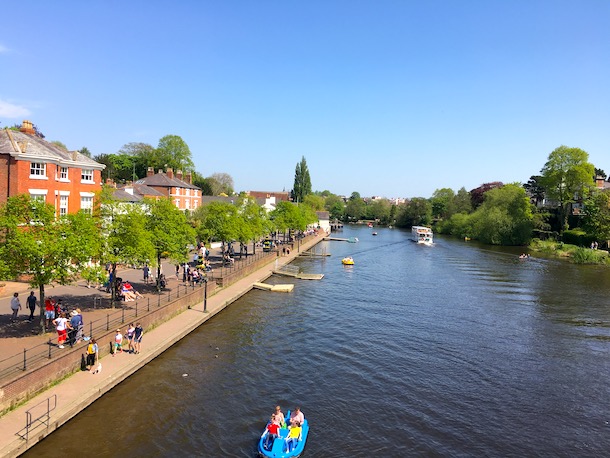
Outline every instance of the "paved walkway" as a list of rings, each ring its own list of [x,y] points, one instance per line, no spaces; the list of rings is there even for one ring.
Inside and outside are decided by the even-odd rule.
[[[285,265],[299,255],[294,249],[289,256],[279,257],[275,261],[225,288],[220,289],[207,300],[207,312],[203,313],[203,304],[199,304],[173,318],[152,330],[145,333],[140,354],[119,354],[114,357],[105,357],[101,360],[103,368],[101,374],[92,374],[86,371],[77,373],[0,418],[0,456],[17,456],[22,453],[69,420],[105,393],[220,311],[250,290],[253,283],[263,281],[270,276],[277,265]],[[53,404],[56,399],[56,408],[52,411],[48,429],[42,426],[34,430],[27,442],[16,435],[25,427],[27,410],[35,418],[47,410],[47,399]],[[11,349],[15,352],[22,348],[24,339],[34,342],[36,338],[49,340],[47,336],[9,337],[0,338],[0,349]],[[141,270],[128,269],[121,272],[124,278],[130,280],[134,277],[134,288],[141,282]],[[311,239],[301,245],[301,251],[307,250],[322,240],[322,235]],[[57,289],[52,290],[51,295],[66,297],[75,290]],[[82,308],[86,318],[95,316],[96,310],[87,310]],[[14,329],[25,329],[30,324],[20,322]],[[0,303],[0,307],[6,306],[11,311],[5,296]],[[80,284],[72,287],[60,287],[88,290]],[[178,283],[174,274],[172,281],[170,273],[165,270],[171,282]],[[25,293],[27,288],[17,289]],[[26,302],[24,294],[21,302]]]

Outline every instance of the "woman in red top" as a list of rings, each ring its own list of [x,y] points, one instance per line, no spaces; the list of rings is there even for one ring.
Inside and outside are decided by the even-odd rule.
[[[273,414],[267,427],[267,437],[265,441],[264,445],[267,450],[271,449],[273,442],[279,435],[279,431],[280,427],[276,418],[276,414]]]

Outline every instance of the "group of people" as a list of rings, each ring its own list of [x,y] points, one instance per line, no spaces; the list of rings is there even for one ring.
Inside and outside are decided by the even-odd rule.
[[[280,436],[280,429],[288,428],[288,433],[285,439],[285,446],[288,451],[292,450],[302,438],[302,427],[304,420],[304,415],[301,411],[299,406],[295,407],[294,411],[291,412],[290,417],[287,424],[286,420],[280,406],[276,406],[274,413],[272,414],[266,430],[267,434],[264,445],[267,450],[271,449],[274,440]]]
[[[81,309],[77,308],[68,314],[64,311],[60,309],[56,316],[51,321],[55,327],[58,337],[58,347],[63,349],[66,342],[72,347],[76,344],[80,343],[83,338],[84,323]]]
[[[126,341],[127,347],[126,352],[136,354],[140,353],[142,339],[144,332],[143,328],[140,323],[135,324],[130,323],[124,336],[121,331],[121,329],[117,329],[116,332],[113,347],[112,356],[116,355],[114,354],[123,352],[124,341]]]

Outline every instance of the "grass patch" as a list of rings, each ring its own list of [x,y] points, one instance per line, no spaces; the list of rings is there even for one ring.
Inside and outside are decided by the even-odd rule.
[[[570,258],[571,261],[578,264],[597,264],[610,265],[610,257],[606,251],[580,247],[566,243],[546,240],[533,239],[529,246],[531,250],[547,255],[553,256]]]

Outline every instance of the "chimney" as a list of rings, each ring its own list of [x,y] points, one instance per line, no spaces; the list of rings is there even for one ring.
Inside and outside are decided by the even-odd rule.
[[[597,175],[595,178],[595,180],[596,188],[601,189],[605,188],[604,187],[604,177],[602,176]]]
[[[167,169],[166,167],[166,174],[168,177],[168,178],[172,179],[174,178],[173,169],[168,167]]]
[[[35,135],[35,131],[32,122],[27,120],[24,120],[20,129],[20,132],[30,135]]]
[[[189,172],[186,172],[185,181],[186,183],[191,184],[192,184],[192,175],[191,171],[187,171]]]
[[[76,161],[78,157],[78,151],[73,151],[71,152],[72,160],[75,161]]]
[[[148,167],[147,170],[147,177],[153,176],[154,174],[154,168],[152,167]]]
[[[183,178],[183,174],[182,170],[178,169],[176,172],[176,178],[180,180],[184,179]]]

